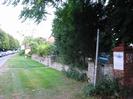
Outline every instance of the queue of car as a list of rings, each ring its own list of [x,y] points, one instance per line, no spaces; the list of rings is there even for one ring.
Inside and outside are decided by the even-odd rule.
[[[0,53],[0,57],[1,57],[13,54],[17,52],[18,51],[13,50],[15,51],[7,50],[9,51],[1,51]]]

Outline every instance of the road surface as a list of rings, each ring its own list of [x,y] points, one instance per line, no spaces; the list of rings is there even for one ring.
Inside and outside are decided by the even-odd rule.
[[[15,55],[7,55],[9,56],[0,57],[0,72],[2,68],[3,70],[4,65],[7,60],[13,56]]]

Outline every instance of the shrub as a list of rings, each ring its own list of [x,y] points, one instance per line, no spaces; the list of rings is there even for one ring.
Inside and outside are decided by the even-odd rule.
[[[105,78],[100,81],[96,83],[98,84],[96,84],[94,88],[94,86],[89,84],[90,85],[85,86],[85,88],[83,90],[85,95],[88,96],[96,96],[105,97],[105,95],[107,99],[108,96],[112,97],[110,96],[119,97],[120,89],[118,82],[115,80],[113,80]]]
[[[25,51],[24,50],[20,50],[19,53],[20,57],[21,56],[25,54]]]
[[[47,56],[51,54],[53,49],[53,46],[49,44],[42,44],[38,45],[37,51],[38,55],[43,56]]]
[[[86,85],[83,89],[83,92],[85,96],[92,96],[95,90],[95,87],[91,84]]]
[[[65,70],[63,71],[66,76],[70,78],[74,79],[78,81],[87,81],[87,77],[86,73],[80,72],[76,70],[71,68],[72,69],[70,69],[66,71]]]
[[[133,89],[131,90],[130,88],[123,86],[118,83],[119,81],[116,79],[112,79],[114,80],[107,78],[102,79],[101,81],[97,82],[96,86],[94,87],[93,85],[89,84],[88,85],[84,87],[83,91],[86,97],[87,96],[98,96],[103,98],[101,99],[120,99],[120,97],[125,97],[130,95],[133,91]]]
[[[97,83],[96,87],[95,85],[95,89],[94,96],[95,94],[101,96],[106,96],[104,95],[109,96],[116,96],[117,97],[120,91],[119,88],[120,90],[118,82],[116,80],[108,79],[104,78],[106,79],[104,79]]]
[[[29,53],[24,56],[27,58],[31,58],[32,54],[30,53]]]

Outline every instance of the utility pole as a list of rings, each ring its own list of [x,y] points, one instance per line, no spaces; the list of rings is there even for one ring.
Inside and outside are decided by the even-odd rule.
[[[97,36],[96,49],[96,53],[95,60],[94,73],[94,87],[96,85],[97,73],[98,60],[98,56],[99,44],[99,29],[97,29]]]
[[[96,84],[97,77],[97,73],[98,61],[98,57],[99,45],[99,29],[97,29],[97,36],[96,49],[96,53],[95,60],[94,73],[94,87]],[[95,1],[98,3],[99,3],[99,0]]]

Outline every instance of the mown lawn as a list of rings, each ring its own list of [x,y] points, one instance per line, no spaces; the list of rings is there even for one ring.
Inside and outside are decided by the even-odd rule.
[[[26,58],[22,56],[17,55],[8,60],[8,61],[5,65],[6,71],[3,72],[0,76],[0,99],[93,99],[91,98],[85,98],[82,94],[81,90],[83,87],[85,83],[81,82],[78,82],[71,79],[66,78],[62,73],[62,72],[57,71],[41,64],[28,58]]]

